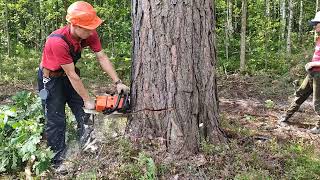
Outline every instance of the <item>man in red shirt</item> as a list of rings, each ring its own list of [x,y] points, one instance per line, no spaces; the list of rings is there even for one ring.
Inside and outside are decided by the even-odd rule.
[[[49,145],[55,154],[53,161],[57,168],[62,162],[66,151],[65,136],[66,125],[65,114],[65,103],[70,107],[78,123],[80,143],[85,133],[85,125],[88,120],[88,115],[84,113],[82,108],[91,109],[95,109],[95,103],[94,99],[90,97],[79,76],[79,72],[75,66],[76,63],[81,56],[81,50],[88,46],[95,54],[103,70],[110,76],[117,87],[118,92],[124,91],[126,94],[130,89],[122,83],[107,56],[103,51],[101,45],[96,29],[103,21],[96,15],[96,11],[89,3],[82,1],[77,1],[68,7],[66,19],[69,24],[51,33],[47,39],[43,50],[42,59],[38,73],[38,86],[43,103],[46,120],[45,134]]]

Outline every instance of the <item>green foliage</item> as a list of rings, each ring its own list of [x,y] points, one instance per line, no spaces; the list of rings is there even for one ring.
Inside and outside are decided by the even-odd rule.
[[[264,170],[248,169],[248,171],[244,172],[242,172],[242,173],[235,176],[234,179],[237,180],[269,180],[273,179],[268,176],[268,171]]]
[[[143,168],[143,176],[138,179],[142,180],[152,180],[156,179],[156,167],[154,162],[152,158],[148,156],[144,153],[139,153],[138,162],[138,166]]]
[[[92,180],[96,180],[97,178],[96,172],[95,170],[91,170],[89,171],[83,172],[79,175],[78,175],[76,179],[81,180],[85,180],[89,179]]]
[[[265,107],[269,109],[274,108],[275,107],[275,103],[271,100],[269,99],[265,101]]]
[[[50,161],[54,154],[41,142],[41,136],[43,129],[43,125],[40,120],[44,118],[41,113],[42,106],[41,105],[41,100],[37,98],[30,92],[22,91],[12,98],[14,100],[14,104],[9,106],[0,106],[0,172],[9,172],[19,170],[25,166],[27,162],[35,159],[35,162],[32,167],[36,174],[39,174],[47,169],[50,165]]]
[[[244,115],[245,119],[248,121],[253,121],[257,119],[253,116],[251,115]]]
[[[202,143],[201,144],[200,148],[201,152],[203,152],[208,155],[221,154],[222,154],[228,150],[228,146],[224,144],[220,144],[216,145],[210,143],[204,140],[200,142]]]
[[[135,157],[133,162],[132,163],[124,164],[120,169],[120,173],[121,175],[125,175],[130,179],[148,180],[152,180],[156,179],[157,172],[155,163],[151,157],[142,152],[140,152],[137,158]]]
[[[27,83],[34,82],[36,81],[37,73],[37,68],[39,67],[40,57],[38,53],[33,51],[27,53],[26,51],[23,56],[17,57],[19,56],[11,57],[6,56],[1,59],[0,68],[0,75],[2,78],[0,79],[0,83],[18,84],[23,81],[23,82]]]
[[[292,41],[292,55],[290,56],[286,53],[287,28],[281,22],[281,17],[279,13],[279,1],[270,1],[270,16],[266,16],[266,10],[265,1],[248,1],[247,25],[246,40],[246,73],[251,74],[255,74],[259,71],[265,73],[282,75],[287,73],[290,68],[292,67],[291,60],[298,56],[306,56],[306,50],[313,50],[313,35],[309,31],[313,28],[308,25],[308,20],[311,20],[314,16],[314,11],[315,3],[311,1],[303,1],[303,10],[302,31],[300,37],[298,25],[300,7],[300,3],[295,3],[294,7],[292,29],[291,37]],[[231,18],[232,18],[232,27],[233,31],[228,32],[227,21],[226,23],[229,6],[226,1],[216,1],[216,17],[217,21],[216,25],[217,41],[217,53],[219,61],[218,62],[219,70],[225,73],[229,73],[238,72],[240,64],[240,43],[241,21],[241,1],[233,2]],[[307,52],[309,56],[313,52]],[[288,11],[286,11],[286,15],[288,16]],[[285,20],[289,20],[287,16]]]
[[[286,166],[285,176],[289,179],[319,179],[320,177],[320,161],[318,153],[315,152],[315,147],[312,145],[300,141],[298,142],[294,142],[286,147],[284,152],[285,152],[287,157]]]
[[[8,39],[10,42],[10,58],[6,57],[0,59],[1,64],[5,63],[0,69],[1,81],[12,81],[12,77],[15,82],[21,80],[35,80],[35,75],[30,76],[39,65],[42,48],[47,36],[53,31],[67,24],[65,17],[68,6],[75,1],[67,0],[48,0],[38,1],[31,3],[27,0],[20,0],[18,1],[1,1],[0,12],[0,24],[2,28],[0,28],[0,48],[1,54],[6,54],[8,57]],[[124,80],[128,81],[130,72],[131,60],[131,14],[130,1],[126,0],[117,1],[113,0],[105,1],[98,0],[96,1],[89,1],[95,8],[99,17],[105,21],[97,30],[99,34],[102,45],[113,62],[120,77]],[[94,67],[90,69],[87,74],[94,72],[100,72],[95,59],[94,62],[87,62],[85,66]],[[90,74],[89,78],[96,77],[105,80],[104,76],[101,72],[99,76],[93,76],[96,74]],[[33,50],[37,53],[28,53]],[[5,12],[7,6],[8,16]],[[8,21],[8,27],[5,25]],[[7,31],[9,35],[7,38]],[[13,74],[18,76],[13,76]]]
[[[121,161],[121,165],[119,168],[118,172],[114,173],[116,174],[118,179],[133,179],[148,180],[152,180],[156,179],[157,173],[157,168],[155,163],[151,156],[148,155],[144,152],[139,152],[134,148],[132,143],[128,140],[124,138],[123,139],[119,139],[119,141],[117,141],[118,145],[118,149],[117,150]]]

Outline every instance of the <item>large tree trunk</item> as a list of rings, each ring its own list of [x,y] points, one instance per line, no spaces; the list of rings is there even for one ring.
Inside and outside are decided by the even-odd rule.
[[[242,73],[245,69],[246,59],[245,60],[246,50],[246,35],[247,17],[247,0],[242,0],[242,8],[241,25],[241,33],[240,56],[240,70]]]
[[[129,120],[127,131],[131,136],[152,138],[156,137],[160,137],[164,138],[169,152],[174,153],[198,152],[200,143],[200,127],[203,123],[206,139],[213,143],[224,141],[225,137],[219,127],[218,108],[218,103],[215,68],[216,53],[214,41],[214,11],[212,6],[213,0],[207,0],[202,1],[188,0],[184,1],[168,0],[164,1],[132,0],[133,34],[132,79],[131,96],[133,113]]]

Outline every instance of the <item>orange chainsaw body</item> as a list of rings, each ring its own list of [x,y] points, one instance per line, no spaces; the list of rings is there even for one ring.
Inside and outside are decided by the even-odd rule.
[[[103,96],[97,96],[96,99],[96,111],[101,112],[107,110],[114,109],[117,104],[118,98],[121,98],[118,105],[117,109],[119,109],[123,108],[124,102],[124,98],[116,95],[115,96],[109,95],[105,95]]]

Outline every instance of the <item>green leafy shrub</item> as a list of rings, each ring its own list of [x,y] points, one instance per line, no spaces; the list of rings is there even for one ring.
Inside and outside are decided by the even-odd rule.
[[[50,161],[54,154],[41,142],[43,127],[41,120],[44,117],[41,113],[41,100],[35,97],[35,95],[30,92],[23,91],[19,93],[12,98],[14,100],[14,104],[7,106],[1,106],[0,109],[0,172],[11,172],[20,170],[25,167],[27,162],[30,161],[35,160],[32,169],[38,174],[46,170],[50,165]]]
[[[131,143],[127,140],[120,140],[119,145],[119,151],[121,158],[122,164],[119,169],[116,173],[118,178],[121,179],[132,179],[147,180],[151,180],[156,179],[157,175],[157,168],[155,163],[153,159],[148,155],[144,152],[139,152],[139,154],[137,154],[134,150]]]

